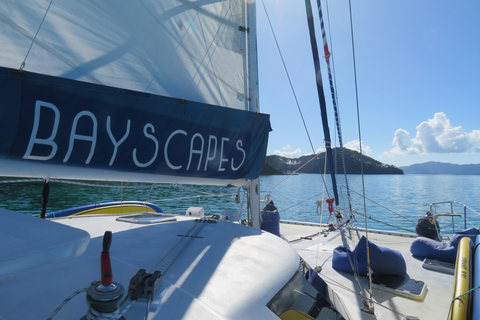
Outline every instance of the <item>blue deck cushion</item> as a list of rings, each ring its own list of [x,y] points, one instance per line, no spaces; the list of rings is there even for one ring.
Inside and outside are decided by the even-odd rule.
[[[459,243],[462,237],[469,236],[472,241],[473,242],[474,242],[476,237],[480,234],[480,232],[478,229],[474,228],[469,228],[471,229],[466,229],[462,231],[456,232],[453,234],[450,240],[450,245],[457,246],[458,246]]]
[[[456,259],[457,248],[456,246],[452,246],[447,242],[441,242],[431,239],[424,237],[418,237],[411,243],[410,251],[413,256],[424,259],[424,258],[435,259],[442,261],[454,263]]]
[[[403,257],[399,251],[384,247],[380,247],[369,241],[368,240],[370,255],[371,267],[373,275],[393,275],[406,276],[406,264]],[[368,271],[367,252],[366,245],[367,241],[365,237],[362,237],[353,252],[350,251],[343,246],[340,246],[334,249],[332,261],[332,267],[338,271],[349,273],[353,273],[351,261],[356,271],[359,275],[367,275]]]
[[[449,242],[442,242],[423,237],[417,237],[412,243],[410,249],[411,253],[416,257],[424,259],[427,258],[432,259],[436,259],[442,261],[448,262],[455,263],[456,259],[457,251],[458,244],[461,238],[467,236],[473,240],[479,234],[479,230],[475,228],[470,228],[453,234]]]
[[[270,201],[261,212],[262,217],[261,226],[261,230],[269,232],[278,236],[281,237],[280,232],[280,216],[277,207],[274,205],[273,201]]]

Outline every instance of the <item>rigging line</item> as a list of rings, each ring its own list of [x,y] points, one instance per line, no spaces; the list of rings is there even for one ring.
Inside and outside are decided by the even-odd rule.
[[[154,11],[148,8],[145,4],[143,0],[139,0],[140,4],[144,7],[147,13],[158,23],[165,33],[169,35],[172,40],[177,44],[177,48],[180,47],[182,48],[191,60],[195,61],[198,63],[200,63],[199,59],[190,51],[187,48],[183,43],[183,37],[179,41],[174,34],[164,26],[160,18],[154,15]],[[233,23],[222,18],[212,15],[214,14],[206,13],[205,9],[200,10],[199,8],[193,6],[189,9],[192,9],[205,15],[205,16],[212,17],[212,19],[216,20],[220,23],[229,26],[237,28]],[[233,86],[221,77],[218,77],[218,80],[231,90],[240,95],[245,93],[240,92]],[[209,74],[213,74],[211,70],[206,68],[206,70]],[[149,86],[150,88],[151,83],[146,87],[145,93]],[[188,33],[185,31],[184,36]]]
[[[331,146],[331,141],[327,115],[325,95],[323,87],[319,55],[315,33],[315,29],[311,4],[309,0],[305,0],[305,5],[311,48],[312,55],[314,66],[318,99],[322,121],[325,140],[326,155],[330,170],[331,180],[333,188],[336,210],[336,217],[338,212],[340,216],[339,203],[338,190],[337,190],[335,170],[335,163],[333,162],[333,158]]]
[[[339,282],[331,278],[324,274],[322,274],[321,278],[325,278],[326,279],[332,283],[345,290],[349,291],[349,292],[359,296],[361,296],[362,295],[354,290],[353,290]],[[400,315],[404,317],[404,319],[408,319],[406,314],[400,312],[395,310],[392,308],[385,305],[380,302],[379,302],[372,300],[372,302],[379,306],[384,308],[392,312],[393,313]]]
[[[5,180],[1,180],[0,183],[1,184],[17,183],[32,182],[42,182],[45,180],[41,178],[33,178],[31,179],[23,179]],[[52,181],[51,179],[50,181]]]
[[[314,156],[309,160],[301,166],[296,170],[290,174],[285,178],[276,184],[271,188],[268,191],[264,192],[262,196],[264,196],[269,193],[275,188],[286,180],[292,176],[309,163],[321,155],[319,154],[315,154],[314,152]],[[326,183],[323,175],[321,174],[322,179],[323,181],[323,185],[327,184]],[[327,188],[327,194],[329,198],[330,196]]]
[[[199,65],[194,74],[183,95],[182,99],[185,99],[190,89],[192,84],[200,73],[200,68],[203,67],[205,68],[201,74],[203,75],[206,71],[211,69],[204,67],[204,62],[207,57],[209,58],[208,63],[212,67],[211,71],[219,89],[218,83],[217,76],[213,67],[212,60],[212,56],[219,44],[213,48],[212,53],[210,53],[211,48],[219,39],[221,34],[225,31],[227,26],[220,24],[210,44],[208,44],[205,38],[203,26],[200,20],[199,12],[197,12],[195,20],[198,16],[198,21],[200,25],[203,36],[204,43],[206,48],[206,51]],[[229,13],[231,16],[231,8],[224,14],[225,18]],[[225,104],[224,97],[221,94],[221,98]]]
[[[318,196],[323,193],[319,193],[307,199],[303,200],[300,202],[295,204],[280,211],[278,212],[284,212],[303,203],[309,201],[314,198]],[[322,199],[322,203],[323,205],[323,201]]]
[[[34,44],[38,34],[48,13],[53,2],[53,0],[51,0],[43,17],[38,28],[37,29],[36,33],[34,36],[34,37],[31,42],[30,46],[22,63],[19,68],[20,71],[22,71],[26,64],[26,61],[33,45]]]
[[[379,223],[392,227],[396,229],[402,230],[406,231],[410,233],[414,233],[415,234],[417,232],[401,227],[396,225],[390,224],[381,220],[373,218],[372,216],[368,216],[360,212],[356,211],[356,213],[360,215],[365,217],[365,220],[368,219],[372,220]],[[366,232],[368,232],[367,228],[365,228]]]
[[[330,58],[334,59],[329,51],[323,17],[321,6],[321,0],[317,0],[318,11],[320,20],[322,37],[324,48],[325,58],[327,66],[328,76],[332,101],[333,106],[338,138],[340,147],[340,153],[347,192],[350,213],[352,209],[350,198],[351,199],[346,169],[345,160],[343,149],[343,141],[340,123],[340,117],[337,105],[336,93],[331,70]]]
[[[274,40],[282,62],[287,78],[293,94],[296,104],[302,120],[307,136],[313,153],[316,154],[309,132],[307,128],[305,120],[299,104],[298,99],[291,80],[286,64],[275,33],[268,13],[265,5],[264,0],[262,0],[262,4],[269,24],[271,30],[274,38]]]
[[[322,223],[324,207],[323,204],[325,200],[325,185],[323,186],[322,195],[322,204],[320,210],[320,224]],[[320,237],[319,235],[317,243],[316,258],[315,265],[318,266],[318,262],[320,247]],[[325,158],[324,165],[324,174],[326,174],[327,167],[327,163]],[[318,213],[318,204],[317,206],[317,215]],[[324,264],[326,262],[325,260]]]
[[[176,187],[191,191],[193,192],[202,194],[212,196],[223,196],[218,194],[206,192],[205,191],[201,191],[190,188],[183,186],[178,186]],[[228,195],[234,195],[232,194],[225,194]]]
[[[262,3],[267,19],[270,28],[278,51],[289,83],[294,99],[305,129],[312,151],[315,156],[310,159],[307,163],[311,161],[319,155],[316,152],[309,132],[302,112],[299,103],[293,84],[284,59],[283,55],[281,50],[268,13],[264,0],[262,0]],[[290,175],[278,183],[267,192],[267,193],[287,179],[292,175],[302,168],[303,166],[296,170]],[[325,175],[321,175],[324,186],[326,183],[324,176]],[[328,198],[330,198],[330,195],[327,189]]]
[[[364,302],[366,299],[364,295],[364,290],[361,283],[359,276],[355,270],[359,270],[358,265],[358,261],[357,254],[355,250],[353,252],[353,259],[348,253],[350,252],[348,242],[345,233],[344,228],[343,227],[340,231],[343,246],[346,248],[347,252],[347,257],[349,262],[352,269],[352,273],[355,281],[351,282],[355,285],[353,286],[358,285],[359,290],[359,294]],[[353,244],[353,239],[352,237],[352,246]]]
[[[149,193],[147,197],[146,201],[147,203],[149,199],[154,188],[156,184],[157,183],[153,183]]]
[[[370,201],[376,205],[382,208],[387,210],[396,215],[414,224],[416,224],[417,223],[401,215],[390,209],[389,208],[382,205],[369,198],[364,195],[363,195],[366,199]],[[357,194],[358,195],[362,196],[361,194],[352,189],[351,191]]]
[[[218,47],[218,45],[216,45],[211,55],[208,50],[207,53],[209,57],[208,56],[208,61],[211,67],[211,69],[213,73],[213,77],[219,94],[222,102],[225,107],[227,103],[223,94],[221,94],[221,90],[220,85],[218,81],[218,77],[216,71],[215,72],[215,67],[212,61],[212,56],[213,58],[214,53]],[[205,46],[207,45],[202,22],[200,25],[204,41]],[[225,33],[226,28],[223,28],[222,35]],[[205,69],[203,73],[207,72],[205,71]],[[200,16],[199,19],[199,23],[200,21]],[[220,31],[220,26],[219,29]]]
[[[189,196],[174,198],[167,199],[151,200],[151,202],[158,202],[175,201],[188,199],[192,199],[206,197],[234,197],[234,194],[226,194],[222,195],[215,195],[203,196],[201,195]]]
[[[138,189],[150,188],[150,185],[135,185],[131,186],[125,185],[122,186],[121,184],[117,185],[106,185],[102,184],[88,183],[76,181],[67,180],[59,179],[48,179],[52,182],[55,182],[67,184],[71,184],[78,185],[95,187],[112,188],[136,189]]]
[[[73,69],[76,70],[93,83],[102,84],[101,82],[92,76],[87,73],[79,66],[70,60],[62,54],[56,50],[40,39],[35,39],[36,44],[41,47]],[[7,24],[13,29],[34,42],[34,35],[28,31],[11,20],[11,19],[0,13],[0,20]]]
[[[362,146],[359,105],[358,90],[357,80],[356,63],[355,46],[354,37],[353,22],[351,0],[349,0],[350,31],[351,31],[352,54],[354,74],[355,94],[356,99],[357,121],[359,141],[359,150],[361,155],[363,155]],[[368,269],[371,270],[370,265],[370,258],[368,240],[368,229],[366,204],[365,195],[365,184],[363,164],[363,157],[360,157],[360,162],[362,182],[363,198],[365,217],[366,240],[367,245],[366,245],[368,261]],[[369,283],[369,290],[370,300],[369,306],[370,310],[364,310],[367,311],[373,312],[373,308],[372,299],[373,295],[372,282],[372,274],[370,271],[368,275]]]
[[[121,201],[122,205],[120,207],[120,213],[123,213],[123,189],[124,191],[123,186],[123,180],[121,183],[121,190],[120,188],[121,194]]]
[[[155,269],[160,268],[161,274],[163,277],[170,268],[187,247],[204,227],[210,219],[205,218],[194,221],[196,222],[193,225],[167,253],[149,270],[151,274]],[[165,263],[161,264],[165,259]]]

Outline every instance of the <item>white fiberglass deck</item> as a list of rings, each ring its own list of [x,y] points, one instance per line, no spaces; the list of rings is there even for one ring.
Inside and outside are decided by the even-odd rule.
[[[295,250],[279,237],[237,224],[221,221],[203,223],[197,234],[190,233],[199,226],[192,218],[178,216],[177,221],[145,225],[117,220],[115,215],[65,218],[46,221],[34,218],[33,222],[74,230],[82,229],[90,234],[91,240],[83,254],[74,258],[57,261],[53,258],[50,263],[0,278],[0,319],[45,319],[68,297],[75,291],[89,286],[91,282],[100,278],[100,254],[102,250],[102,236],[106,230],[113,231],[113,239],[110,250],[114,280],[124,286],[126,291],[130,279],[142,268],[151,273],[155,270],[162,270],[162,284],[148,311],[148,319],[277,319],[276,315],[265,306],[298,269],[299,259]],[[71,300],[53,319],[80,319],[87,311],[84,292]],[[126,319],[144,319],[147,308],[146,299],[135,301],[125,315]],[[45,235],[33,240],[39,245],[46,241],[49,245],[56,240],[54,232],[45,240]],[[187,238],[189,242],[178,255],[171,255],[176,249],[175,245]],[[9,225],[13,229],[22,225]],[[9,233],[5,226],[2,232]],[[0,244],[0,252],[5,244]]]
[[[328,286],[328,293],[336,309],[347,319],[408,319],[446,319],[449,311],[449,307],[452,299],[453,281],[453,275],[436,271],[429,270],[422,267],[423,261],[414,258],[410,252],[410,246],[414,238],[397,233],[385,234],[369,233],[368,239],[376,245],[393,249],[400,251],[406,262],[408,277],[425,282],[427,287],[425,299],[420,301],[387,292],[374,288],[373,292],[375,316],[362,312],[363,305],[358,284],[353,275],[337,271],[332,268],[332,261],[333,251],[338,245],[343,245],[346,239],[353,250],[360,237],[365,233],[353,230],[346,230],[342,233],[338,231],[321,233],[327,227],[319,226],[281,223],[281,232],[290,242],[304,260],[313,268],[321,266],[322,270],[319,274],[326,282]],[[359,280],[362,288],[367,292],[369,287],[367,276],[360,276]]]

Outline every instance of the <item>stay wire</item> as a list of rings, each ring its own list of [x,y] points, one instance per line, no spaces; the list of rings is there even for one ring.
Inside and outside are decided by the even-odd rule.
[[[38,28],[34,37],[31,42],[30,46],[22,63],[19,68],[19,69],[21,72],[24,68],[26,64],[26,61],[35,41],[48,13],[53,2],[53,0],[51,0],[43,17]]]
[[[286,64],[275,33],[268,13],[265,5],[264,0],[262,0],[262,4],[269,24],[271,30],[273,35],[276,46],[278,51],[289,83],[299,112],[310,144],[312,151],[314,154],[316,153],[309,132],[302,112],[298,101],[297,96],[292,83]]]
[[[292,82],[281,50],[275,33],[265,4],[264,0],[262,0],[262,3],[267,20],[270,28],[282,62],[287,78],[295,100],[296,105],[301,117],[312,151],[314,155],[316,155],[315,159],[320,154],[316,153],[316,152],[308,129],[302,111]],[[327,185],[323,174],[321,174],[323,185]],[[327,189],[327,195],[330,199],[330,195]],[[300,168],[296,170],[297,172]],[[325,154],[326,157],[326,151]],[[321,168],[318,169],[321,170]]]
[[[357,79],[356,62],[354,35],[353,21],[351,0],[349,0],[350,31],[351,31],[352,54],[353,62],[354,80],[356,103],[357,117],[357,121],[359,141],[359,150],[361,155],[363,155],[362,144],[359,106],[358,89]],[[365,193],[365,181],[364,177],[363,160],[360,156],[360,162],[362,182],[363,197],[363,201],[365,216],[366,244],[367,253],[368,261],[368,267],[369,271],[371,270],[370,263],[370,254],[369,249],[367,215]],[[368,273],[369,283],[370,307],[373,307],[373,304],[371,304],[373,295],[372,284],[372,272]]]
[[[325,60],[326,60],[330,90],[333,106],[338,139],[340,147],[340,155],[343,171],[346,187],[347,196],[350,214],[350,218],[352,218],[352,210],[350,190],[347,175],[345,160],[343,149],[343,142],[341,125],[338,98],[337,94],[336,75],[335,76],[334,58],[333,54],[329,52],[323,16],[322,9],[321,0],[317,0],[318,11],[320,20],[323,44],[324,44],[324,50],[326,55]],[[328,30],[331,30],[330,25],[330,21],[328,5],[328,1],[326,1],[327,17],[328,26],[329,26]],[[331,32],[328,32],[330,45],[333,53],[333,42],[331,36]],[[337,151],[335,151],[335,158],[337,155]]]

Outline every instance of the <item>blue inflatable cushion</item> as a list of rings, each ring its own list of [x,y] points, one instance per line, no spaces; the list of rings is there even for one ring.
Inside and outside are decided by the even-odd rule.
[[[450,241],[450,246],[458,246],[459,243],[462,237],[469,236],[473,243],[474,242],[476,237],[480,234],[480,232],[478,229],[474,228],[469,228],[471,229],[466,229],[462,231],[454,233],[451,238]]]
[[[453,263],[455,263],[456,259],[458,244],[461,238],[467,236],[471,238],[472,240],[479,234],[479,230],[475,228],[470,228],[453,234],[449,242],[441,242],[427,238],[423,237],[418,237],[413,241],[411,245],[410,250],[413,256],[424,259],[426,258],[433,259]]]
[[[450,246],[450,244],[446,242],[441,242],[431,239],[423,237],[418,237],[411,243],[410,251],[413,256],[424,259],[427,258],[432,259],[436,259],[442,261],[454,263],[456,259],[457,250],[457,246]]]
[[[278,236],[281,237],[280,230],[280,215],[277,208],[276,207],[273,202],[274,201],[270,201],[261,212],[262,219],[261,224],[261,230],[269,232]]]
[[[371,267],[373,275],[392,275],[405,276],[407,273],[405,260],[399,251],[384,247],[380,247],[369,241],[368,240]],[[365,237],[362,237],[353,252],[347,249],[343,246],[340,246],[334,249],[332,261],[332,266],[335,270],[353,274],[352,265],[353,264],[355,271],[360,275],[368,275],[367,245],[366,247],[367,241]]]

